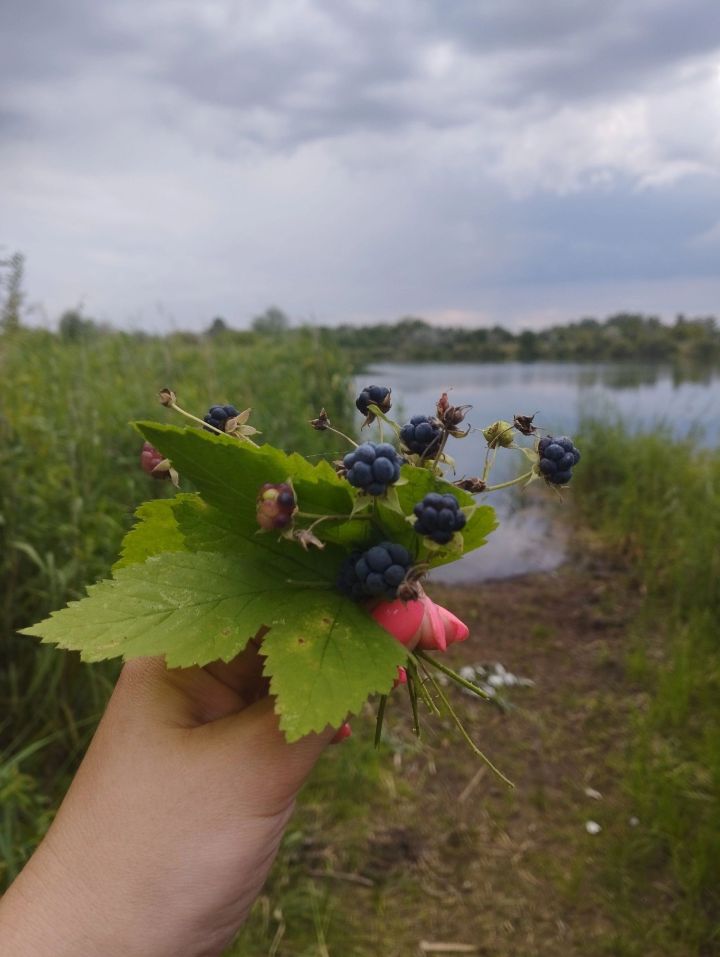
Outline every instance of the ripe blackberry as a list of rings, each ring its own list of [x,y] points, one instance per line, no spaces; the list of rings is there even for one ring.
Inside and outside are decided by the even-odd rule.
[[[203,420],[209,425],[222,432],[225,432],[225,426],[228,419],[236,416],[240,413],[234,406],[230,405],[223,406],[215,405],[210,408],[209,412],[205,415]],[[206,429],[206,431],[214,431],[211,429]]]
[[[369,411],[369,405],[375,405],[380,408],[383,412],[388,412],[391,407],[391,388],[383,386],[371,385],[364,388],[358,396],[355,403],[358,410],[364,415],[373,415]]]
[[[440,422],[436,419],[423,415],[415,415],[402,428],[400,432],[400,438],[403,445],[409,452],[424,456],[432,457],[436,453],[441,441],[442,430]]]
[[[391,600],[396,597],[398,588],[404,580],[412,563],[412,559],[408,551],[401,545],[389,542],[383,542],[362,552],[354,552],[347,558],[340,571],[337,582],[339,589],[354,598],[377,597]]]
[[[454,533],[461,530],[466,523],[466,516],[460,509],[457,499],[451,494],[430,493],[414,506],[413,511],[416,517],[414,528],[418,534],[428,537],[440,544],[447,544],[452,538]]]
[[[171,477],[169,468],[161,470],[155,471],[156,467],[165,460],[165,456],[151,445],[149,442],[145,442],[142,447],[140,458],[140,464],[142,469],[153,478],[160,480],[168,479]]]
[[[387,443],[377,443],[367,442],[360,445],[354,450],[346,455],[343,460],[344,466],[347,470],[347,479],[354,487],[359,488],[371,495],[376,496],[383,494],[387,487],[399,479],[401,460],[393,446]]]
[[[569,437],[565,436],[556,437],[546,436],[539,440],[538,446],[539,460],[539,469],[544,478],[552,484],[563,485],[568,483],[572,477],[572,469],[580,461],[580,453]]]
[[[295,493],[289,483],[264,483],[258,492],[256,514],[258,525],[265,530],[282,530],[291,524],[296,507]]]

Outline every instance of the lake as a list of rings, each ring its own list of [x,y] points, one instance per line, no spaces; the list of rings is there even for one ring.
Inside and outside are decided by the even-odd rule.
[[[448,390],[452,404],[472,404],[466,422],[479,429],[499,419],[512,420],[515,413],[536,414],[535,424],[552,433],[573,435],[583,412],[610,418],[619,415],[631,426],[646,430],[663,422],[678,436],[700,428],[703,442],[713,446],[720,442],[720,370],[703,370],[693,375],[684,375],[673,367],[640,363],[537,363],[457,363],[376,364],[356,379],[359,388],[371,383],[387,385],[393,389],[393,417],[400,422],[416,414],[432,414],[439,395]],[[526,497],[500,492],[477,498],[495,506],[502,525],[492,535],[487,546],[456,563],[432,573],[437,580],[463,582],[507,577],[532,571],[552,570],[565,560],[565,543],[560,522],[551,522],[549,510],[542,505],[542,497],[534,494]],[[485,450],[484,438],[476,434],[447,447],[456,461],[457,477],[481,474]],[[491,481],[499,483],[525,470],[522,453],[500,450]]]

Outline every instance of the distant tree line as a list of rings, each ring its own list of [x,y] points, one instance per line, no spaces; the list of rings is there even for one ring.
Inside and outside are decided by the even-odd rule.
[[[392,323],[367,325],[313,326],[314,331],[326,342],[340,347],[358,368],[372,361],[484,361],[567,361],[626,360],[720,362],[720,325],[714,316],[688,318],[679,314],[672,324],[663,323],[658,317],[635,313],[619,313],[602,320],[589,318],[536,331],[529,330],[513,333],[500,326],[478,328],[436,326],[414,316]],[[236,332],[221,318],[216,318],[207,330],[206,335],[246,336],[251,335],[286,336],[298,335],[305,326],[293,326],[287,316],[277,307],[272,307],[252,321],[250,331]]]
[[[603,320],[588,318],[539,330],[526,330],[514,333],[498,325],[490,327],[450,327],[433,325],[420,318],[406,317],[395,322],[369,325],[312,326],[313,340],[341,348],[358,370],[369,362],[390,361],[562,361],[639,360],[715,364],[720,362],[720,325],[714,316],[690,318],[680,314],[672,324],[664,323],[656,316],[622,311]],[[216,316],[203,333],[173,333],[169,336],[198,341],[201,337],[226,337],[250,343],[260,337],[307,337],[308,324],[293,324],[281,308],[273,305],[252,319],[249,329],[236,329],[221,316]],[[24,297],[22,288],[24,257],[17,253],[0,262],[0,331],[11,332],[20,327]],[[84,315],[80,309],[70,309],[63,313],[58,322],[58,333],[64,340],[77,341],[112,333],[112,328]],[[147,333],[133,333],[141,337]]]
[[[656,317],[633,313],[619,313],[602,321],[589,318],[536,331],[526,330],[515,334],[499,326],[476,328],[435,326],[417,318],[407,318],[393,324],[324,328],[323,333],[351,355],[357,366],[369,361],[436,361],[440,358],[446,361],[550,361],[631,360],[720,362],[720,326],[715,317],[686,318],[680,314],[672,324],[664,324]]]

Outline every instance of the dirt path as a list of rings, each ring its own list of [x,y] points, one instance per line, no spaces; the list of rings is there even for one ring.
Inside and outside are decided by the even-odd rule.
[[[471,624],[471,638],[447,657],[452,666],[500,661],[510,672],[533,679],[533,688],[514,688],[507,694],[514,707],[506,715],[459,692],[452,696],[474,738],[517,786],[512,792],[459,743],[448,722],[428,724],[423,748],[416,748],[400,706],[388,713],[389,742],[394,751],[395,775],[379,772],[379,789],[385,793],[368,819],[366,797],[358,795],[356,828],[351,817],[331,825],[318,820],[314,834],[310,816],[305,822],[305,844],[298,861],[307,871],[322,869],[341,875],[333,882],[327,953],[335,957],[417,957],[421,941],[465,943],[486,957],[574,957],[621,953],[614,941],[621,907],[600,871],[608,865],[601,843],[630,832],[633,810],[623,796],[615,763],[634,709],[643,704],[624,672],[627,626],[641,599],[626,573],[601,558],[592,558],[551,573],[463,588],[436,587],[432,594]],[[331,930],[339,920],[345,927],[340,945]],[[590,820],[600,825],[599,834],[587,832]]]

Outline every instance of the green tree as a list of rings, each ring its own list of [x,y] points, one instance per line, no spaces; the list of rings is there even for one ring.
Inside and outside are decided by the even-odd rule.
[[[100,330],[97,325],[92,319],[84,317],[79,309],[71,309],[64,312],[60,318],[59,323],[59,331],[61,338],[71,341],[75,341],[86,338]]]
[[[290,321],[288,317],[282,310],[275,306],[271,306],[265,310],[265,312],[255,317],[252,322],[252,330],[255,332],[268,335],[280,335],[285,332],[290,328]]]
[[[223,317],[217,316],[212,321],[205,334],[211,336],[216,336],[221,335],[229,331],[229,326]]]

